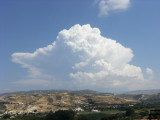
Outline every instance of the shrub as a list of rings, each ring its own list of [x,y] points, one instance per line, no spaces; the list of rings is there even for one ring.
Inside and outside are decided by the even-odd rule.
[[[49,105],[50,104],[53,103],[53,99],[49,97],[47,100]]]
[[[9,119],[11,116],[8,114],[6,114],[1,117],[4,119]]]

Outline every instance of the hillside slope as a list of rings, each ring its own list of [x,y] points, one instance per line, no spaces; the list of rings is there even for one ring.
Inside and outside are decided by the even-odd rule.
[[[42,94],[12,94],[4,96],[0,99],[0,107],[1,105],[0,112],[3,113],[9,113],[14,114],[31,113],[35,112],[37,113],[41,112],[45,112],[61,110],[66,110],[70,109],[77,110],[83,110],[95,108],[95,105],[99,105],[103,104],[104,106],[102,107],[107,107],[108,104],[119,104],[134,103],[138,101],[125,99],[123,98],[117,97],[111,94],[107,95],[103,95],[99,94],[95,95],[81,95],[73,93],[65,92],[61,92],[63,93]]]

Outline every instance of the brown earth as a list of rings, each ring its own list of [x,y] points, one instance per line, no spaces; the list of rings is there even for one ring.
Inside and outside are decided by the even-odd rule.
[[[114,96],[115,95],[109,95],[105,96],[101,95],[92,96],[82,95],[71,94],[66,92],[63,93],[47,94],[13,94],[5,96],[2,98],[0,98],[0,105],[1,109],[0,112],[15,114],[19,113],[18,114],[34,112],[47,112],[52,111],[63,110],[74,109],[83,110],[83,107],[95,104],[118,104],[135,103],[139,101],[134,100],[130,100]]]

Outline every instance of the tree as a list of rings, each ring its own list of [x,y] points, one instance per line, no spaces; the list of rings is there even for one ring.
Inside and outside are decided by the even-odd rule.
[[[80,116],[79,115],[78,120],[91,120],[91,118],[84,116]]]
[[[110,120],[110,118],[106,117],[102,117],[101,120]]]
[[[148,112],[149,113],[147,109],[145,108],[143,108],[140,113],[141,116],[148,116]]]
[[[133,118],[135,114],[135,110],[131,108],[131,109],[126,110],[126,116],[129,116],[131,120],[133,120]]]
[[[76,113],[74,111],[70,110],[58,110],[60,111],[56,111],[54,114],[52,111],[47,115],[45,119],[48,120],[74,120],[74,117]]]
[[[76,113],[74,111],[70,110],[60,110],[56,112],[55,111],[55,115],[57,119],[55,120],[74,120],[74,117]]]
[[[46,115],[45,120],[56,120],[56,118],[55,114],[51,111]]]
[[[48,102],[48,104],[52,104],[53,103],[53,99],[49,97],[47,100]]]
[[[4,119],[9,119],[11,116],[8,114],[6,114],[1,117]]]

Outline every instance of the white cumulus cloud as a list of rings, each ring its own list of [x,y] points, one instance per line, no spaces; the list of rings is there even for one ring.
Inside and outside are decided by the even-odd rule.
[[[108,15],[110,11],[125,10],[129,7],[130,4],[130,0],[98,0],[97,4],[98,2],[100,13],[99,11],[99,16],[107,16]]]
[[[140,67],[129,64],[133,57],[133,53],[131,49],[125,47],[116,41],[102,36],[98,28],[92,28],[89,24],[80,26],[82,25],[77,24],[72,27],[68,30],[64,29],[65,30],[60,31],[55,41],[50,45],[46,47],[37,49],[34,53],[12,53],[12,61],[21,64],[23,68],[28,68],[29,72],[29,75],[26,80],[18,81],[14,83],[25,84],[35,84],[37,83],[48,84],[54,88],[65,89],[72,88],[87,89],[85,88],[94,89],[111,89],[132,90],[136,89],[143,88],[142,83],[147,81],[144,79],[142,71]]]
[[[146,68],[146,73],[150,75],[152,75],[153,74],[152,69],[148,68]]]
[[[146,68],[146,72],[148,77],[148,79],[153,80],[154,76],[153,72],[151,68]]]

